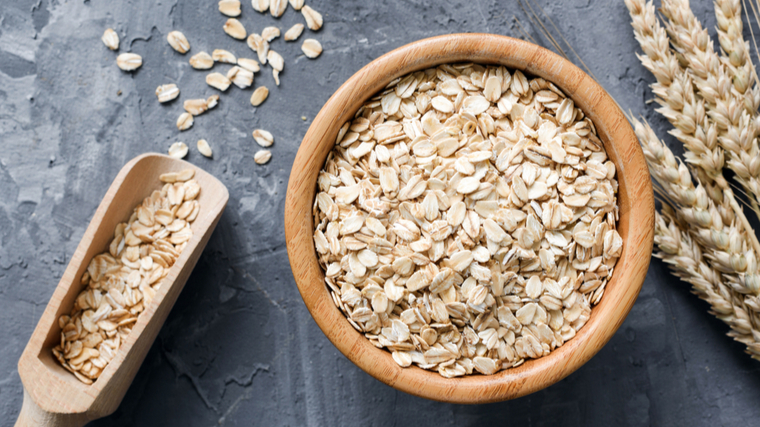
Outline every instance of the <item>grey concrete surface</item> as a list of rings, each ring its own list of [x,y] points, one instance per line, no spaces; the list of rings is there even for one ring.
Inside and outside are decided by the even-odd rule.
[[[514,425],[535,426],[756,425],[760,415],[760,367],[724,334],[729,330],[658,261],[653,261],[642,292],[626,321],[606,347],[577,372],[548,389],[514,401],[480,406],[448,405],[409,396],[375,381],[340,354],[318,329],[301,300],[288,265],[283,230],[283,208],[288,175],[300,141],[321,106],[338,86],[367,62],[392,49],[418,39],[446,33],[481,31],[520,37],[515,15],[535,38],[546,43],[515,1],[469,0],[439,2],[431,0],[306,0],[324,15],[324,29],[313,35],[325,48],[319,60],[305,59],[297,44],[276,40],[271,46],[286,58],[281,87],[275,88],[268,68],[256,75],[256,84],[270,87],[270,98],[257,110],[248,103],[251,90],[229,89],[216,109],[198,118],[192,130],[179,134],[174,126],[183,100],[215,93],[204,84],[204,73],[193,70],[164,40],[172,29],[184,31],[193,46],[190,54],[221,47],[253,57],[246,46],[221,32],[224,17],[216,11],[216,1],[136,0],[115,2],[100,0],[0,0],[0,424],[12,426],[22,402],[22,387],[15,364],[98,203],[120,167],[132,157],[148,151],[164,152],[173,141],[182,140],[192,147],[188,160],[214,174],[229,187],[231,199],[216,231],[119,409],[110,417],[91,424],[101,426],[263,426]],[[668,127],[644,102],[652,97],[648,85],[653,80],[633,54],[637,49],[623,2],[592,0],[538,0],[622,108],[649,117],[663,138]],[[114,27],[122,39],[121,50],[142,54],[145,66],[131,75],[115,67],[115,55],[98,40],[106,27]],[[257,13],[243,0],[242,23],[255,32],[270,24],[286,29],[303,19],[290,8],[279,20]],[[273,160],[263,168],[252,163],[257,147],[249,134],[257,126],[273,131]],[[181,86],[181,99],[167,105],[157,104],[154,93],[157,85],[172,82]],[[692,1],[707,28],[715,28],[711,1]],[[193,147],[198,138],[207,138],[216,153],[213,161],[202,157]]]

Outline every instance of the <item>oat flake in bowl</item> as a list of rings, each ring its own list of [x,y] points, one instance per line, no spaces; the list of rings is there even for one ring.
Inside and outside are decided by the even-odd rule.
[[[589,318],[592,306],[600,301],[624,243],[614,227],[618,216],[616,169],[608,157],[591,121],[554,85],[541,78],[528,79],[523,73],[498,66],[451,64],[416,72],[391,82],[385,90],[364,104],[351,122],[344,125],[318,179],[318,191],[314,206],[314,241],[332,298],[354,327],[378,347],[388,349],[399,366],[417,365],[451,378],[475,372],[490,374],[522,364],[525,359],[542,357],[572,338]]]

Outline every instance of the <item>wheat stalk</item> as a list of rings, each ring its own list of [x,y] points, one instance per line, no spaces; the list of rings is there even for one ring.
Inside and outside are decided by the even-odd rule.
[[[760,105],[760,87],[756,84],[757,76],[749,55],[749,43],[743,39],[743,29],[741,0],[716,0],[714,4],[717,23],[718,40],[722,50],[721,61],[727,68],[735,89],[744,96],[745,109],[753,116]]]
[[[760,196],[760,162],[755,123],[751,116],[757,112],[745,108],[744,95],[734,88],[726,65],[722,63],[712,46],[712,42],[708,33],[693,14],[687,0],[663,0],[662,12],[669,20],[667,28],[671,41],[687,63],[689,71],[693,76],[700,96],[706,101],[707,113],[717,126],[719,131],[718,140],[729,157],[728,166],[737,174],[737,180],[749,194],[753,210],[758,211]],[[748,77],[748,85],[755,85],[756,81],[750,82]],[[760,251],[760,243],[756,243],[756,250]],[[717,183],[726,191],[724,183]],[[747,222],[747,230],[752,230]]]
[[[676,128],[670,132],[684,144],[688,151],[685,157],[690,164],[697,166],[698,178],[707,184],[708,193],[713,200],[719,203],[725,195],[743,227],[755,252],[760,253],[760,244],[722,172],[723,164],[723,151],[716,143],[731,140],[725,135],[734,135],[733,128],[724,130],[721,141],[721,127],[712,114],[708,117],[705,111],[705,102],[696,96],[689,73],[681,67],[668,44],[668,36],[656,17],[652,2],[646,3],[642,0],[625,0],[631,16],[635,35],[645,54],[639,56],[644,66],[651,70],[657,79],[653,89],[662,107],[658,109]],[[672,38],[677,38],[678,43],[674,43],[690,66],[689,72],[696,68],[695,77],[698,83],[699,93],[704,99],[705,87],[712,87],[710,82],[711,70],[720,69],[725,70],[715,54],[708,56],[712,49],[707,49],[709,38],[693,17],[687,3],[685,11],[682,4],[666,0],[664,4],[668,16],[672,17],[668,30]],[[716,191],[708,185],[712,182],[723,191]],[[746,180],[742,184],[751,182]]]
[[[728,335],[745,344],[750,355],[760,361],[760,278],[757,261],[760,245],[722,172],[724,151],[729,156],[728,166],[736,172],[738,180],[751,195],[750,200],[757,213],[758,188],[753,167],[760,169],[760,159],[749,159],[757,150],[754,124],[758,102],[757,78],[749,58],[749,47],[742,37],[741,9],[737,0],[716,0],[715,7],[723,56],[719,59],[713,50],[709,36],[692,13],[686,0],[663,0],[663,13],[669,20],[666,30],[661,26],[652,3],[641,0],[626,0],[636,37],[644,52],[639,58],[658,80],[652,87],[661,106],[658,110],[674,125],[672,134],[686,146],[685,160],[693,166],[696,178],[657,137],[649,125],[631,118],[659,193],[664,198],[661,212],[656,215],[655,243],[659,251],[654,254],[672,267],[674,275],[691,284],[695,293],[710,304],[712,313],[732,327]],[[702,182],[718,186],[709,194]]]
[[[723,189],[729,185],[722,174],[724,163],[723,149],[718,144],[716,125],[707,120],[704,101],[696,96],[691,77],[680,64],[669,45],[669,39],[665,30],[660,24],[655,14],[653,2],[646,3],[642,0],[625,0],[630,13],[635,36],[643,51],[643,55],[637,55],[641,62],[657,79],[652,88],[661,107],[656,110],[667,118],[674,128],[669,133],[682,142],[687,150],[684,157],[687,162],[696,167],[700,179],[712,199],[718,202],[723,200]]]
[[[724,202],[718,205],[709,197],[701,184],[695,187],[693,179],[687,167],[683,163],[679,164],[671,151],[656,135],[649,125],[632,118],[633,123],[652,175],[664,193],[678,208],[678,215],[683,219],[687,229],[704,248],[713,268],[726,274],[731,288],[742,294],[757,295],[760,290],[760,275],[758,275],[757,252],[753,250],[747,234],[735,226],[734,216],[737,212],[731,205],[726,196]]]
[[[706,261],[699,245],[677,223],[673,212],[666,204],[663,208],[663,214],[657,213],[655,221],[655,243],[660,250],[654,254],[670,266],[675,276],[692,285],[693,293],[710,304],[710,313],[726,323],[731,329],[728,335],[747,346],[747,351],[755,360],[760,360],[760,329],[756,310],[744,304],[742,297],[723,284],[721,273],[710,266]]]
[[[670,133],[682,142],[688,150],[685,156],[687,162],[705,171],[710,181],[718,180],[725,181],[721,174],[724,164],[723,150],[718,144],[716,127],[707,122],[704,101],[696,97],[691,78],[681,66],[670,48],[667,34],[657,19],[652,2],[645,4],[643,0],[625,0],[630,13],[635,36],[643,51],[644,55],[637,55],[642,63],[655,77],[657,81],[651,86],[657,98],[657,102],[662,106],[657,111],[667,118],[674,127]],[[722,194],[714,198],[722,200]]]

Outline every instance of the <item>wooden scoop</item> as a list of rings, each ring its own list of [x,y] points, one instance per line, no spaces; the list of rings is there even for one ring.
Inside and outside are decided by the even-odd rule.
[[[220,181],[192,164],[160,154],[144,154],[130,161],[117,175],[93,217],[31,337],[18,363],[18,369],[24,388],[23,405],[15,426],[81,426],[90,421],[111,414],[116,410],[207,243],[229,199],[228,190]],[[61,332],[58,322],[60,315],[69,313],[82,289],[79,280],[93,257],[107,250],[117,224],[127,220],[135,207],[154,191],[164,184],[158,179],[162,173],[179,171],[189,168],[195,169],[195,178],[202,188],[199,195],[200,211],[192,225],[193,235],[163,281],[154,298],[139,316],[128,338],[122,342],[116,354],[93,384],[87,386],[62,367],[50,351],[60,342]]]

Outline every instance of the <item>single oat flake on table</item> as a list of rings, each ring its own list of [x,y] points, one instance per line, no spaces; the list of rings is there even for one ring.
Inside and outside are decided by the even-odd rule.
[[[137,69],[142,66],[142,58],[140,55],[132,53],[121,53],[117,58],[117,66],[124,71],[133,71]]]
[[[184,54],[190,50],[190,45],[187,39],[184,34],[179,31],[171,31],[167,36],[167,41],[174,50],[182,54]]]
[[[169,157],[170,156],[177,159],[181,159],[185,157],[188,153],[188,149],[187,145],[183,142],[174,142],[168,150]]]
[[[160,103],[165,103],[175,99],[179,96],[180,92],[179,88],[174,84],[167,84],[159,86],[156,90],[155,93]]]
[[[113,51],[118,50],[120,42],[118,35],[112,28],[108,28],[104,33],[101,39],[106,46]]]
[[[200,205],[197,199],[201,189],[194,177],[194,170],[189,169],[164,174],[160,177],[164,184],[160,190],[156,190],[136,207],[128,220],[115,226],[114,237],[106,251],[92,258],[79,283],[83,288],[70,312],[59,317],[58,322],[62,330],[59,344],[51,352],[64,368],[71,372],[83,383],[92,384],[101,374],[132,330],[139,316],[149,305],[161,287],[164,279],[193,235],[190,226],[200,212]]]
[[[402,368],[415,364],[449,378],[476,373],[490,374],[522,364],[527,359],[545,356],[575,336],[588,320],[593,306],[600,301],[622,250],[622,240],[615,228],[618,217],[616,168],[609,159],[590,119],[552,83],[498,66],[455,64],[420,71],[397,79],[361,107],[353,119],[340,128],[336,143],[318,177],[314,209],[314,242],[332,299],[352,326],[378,347],[387,349]]]
[[[252,94],[250,100],[251,104],[255,107],[260,105],[267,99],[269,92],[268,88],[264,86],[259,86],[261,87],[256,88]]]
[[[195,69],[205,70],[206,69],[211,69],[214,65],[215,59],[205,51],[194,55],[190,58],[189,62],[191,66]]]
[[[300,35],[302,34],[304,27],[304,25],[300,23],[297,23],[285,32],[284,36],[284,40],[287,41],[293,41],[297,40]]]

